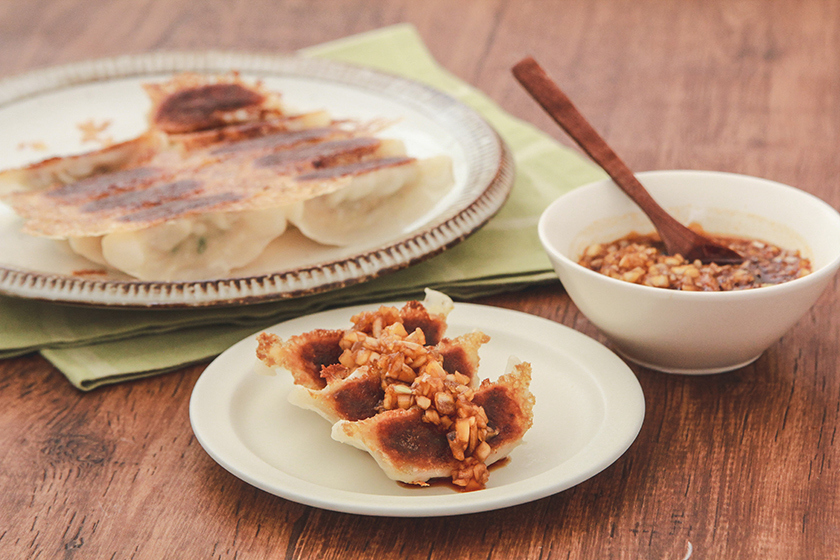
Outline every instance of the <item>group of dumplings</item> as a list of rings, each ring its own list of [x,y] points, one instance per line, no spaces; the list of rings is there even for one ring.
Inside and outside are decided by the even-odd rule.
[[[151,103],[148,130],[137,138],[81,155],[51,158],[25,167],[0,173],[0,196],[23,220],[22,229],[26,234],[68,241],[72,250],[98,264],[143,280],[196,280],[222,278],[257,259],[291,225],[316,243],[339,246],[388,240],[434,205],[453,183],[450,157],[441,155],[420,161],[407,155],[403,142],[373,136],[384,124],[335,121],[325,110],[295,114],[282,103],[280,95],[259,84],[246,84],[236,73],[218,76],[180,74],[166,82],[145,85]]]
[[[531,365],[513,360],[508,371],[495,382],[478,380],[479,349],[490,338],[479,330],[453,338],[445,337],[446,319],[453,305],[449,297],[428,289],[425,302],[411,301],[401,308],[387,306],[352,316],[350,329],[318,329],[282,340],[276,334],[260,333],[257,354],[261,370],[273,373],[277,368],[290,372],[295,384],[288,398],[292,404],[315,411],[332,424],[332,439],[368,451],[389,478],[408,484],[426,485],[430,479],[450,478],[454,484],[467,490],[483,489],[489,478],[488,466],[507,456],[532,425],[534,398],[530,391]]]

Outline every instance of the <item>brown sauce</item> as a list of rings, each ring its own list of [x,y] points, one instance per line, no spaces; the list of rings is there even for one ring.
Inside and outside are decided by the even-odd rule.
[[[657,234],[642,235],[632,234],[608,243],[594,244],[585,249],[579,261],[582,266],[614,278],[642,285],[687,291],[730,291],[756,288],[784,283],[811,273],[811,262],[797,251],[785,249],[760,240],[737,237],[710,235],[712,239],[736,251],[744,257],[743,263],[733,265],[702,264],[698,261],[688,262],[680,255],[667,255]]]
[[[419,489],[433,487],[444,487],[449,488],[456,492],[463,493],[469,492],[472,490],[467,490],[465,487],[454,484],[450,478],[433,478],[422,484],[414,484],[398,481],[397,480],[398,485],[404,488],[415,489]],[[507,456],[487,466],[488,471],[492,472],[509,464],[511,460],[509,456]]]

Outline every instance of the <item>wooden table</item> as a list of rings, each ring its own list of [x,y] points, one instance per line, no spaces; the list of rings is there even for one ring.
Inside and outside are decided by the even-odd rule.
[[[196,442],[188,421],[188,397],[204,366],[81,394],[37,354],[0,362],[0,551],[2,558],[160,559],[165,558],[651,558],[784,559],[837,557],[840,552],[840,402],[838,293],[836,281],[807,315],[755,363],[732,373],[705,377],[670,376],[633,366],[646,395],[647,411],[641,434],[626,454],[599,475],[555,496],[500,511],[446,518],[398,519],[346,515],[299,505],[254,489],[219,467]],[[634,170],[696,168],[754,174],[798,187],[840,205],[840,5],[832,0],[686,0],[566,0],[377,1],[161,0],[13,0],[0,3],[0,76],[83,59],[160,49],[232,49],[280,53],[397,22],[413,22],[442,66],[486,92],[512,114],[531,121],[566,144],[570,143],[511,78],[509,68],[528,53],[537,57]],[[557,284],[485,299],[483,303],[517,309],[552,319],[604,341]]]

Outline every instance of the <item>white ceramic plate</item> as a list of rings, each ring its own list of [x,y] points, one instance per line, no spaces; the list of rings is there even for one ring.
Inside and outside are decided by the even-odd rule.
[[[419,83],[359,67],[324,60],[214,52],[193,53],[154,53],[91,61],[34,72],[0,81],[0,169],[19,167],[52,156],[79,153],[103,147],[95,142],[84,142],[80,124],[107,125],[100,135],[117,142],[135,137],[146,128],[145,116],[150,103],[140,85],[183,71],[218,73],[238,69],[245,79],[259,78],[271,89],[281,92],[287,104],[298,111],[326,109],[336,118],[387,119],[395,121],[381,136],[404,140],[409,155],[421,158],[442,154],[452,157],[455,185],[437,204],[394,235],[343,248],[320,246],[291,231],[272,244],[260,259],[229,277],[192,282],[141,282],[119,273],[92,276],[79,273],[101,268],[78,256],[61,243],[20,234],[21,221],[8,206],[0,202],[0,293],[50,300],[111,306],[190,306],[245,303],[300,296],[354,284],[421,261],[465,239],[494,215],[506,200],[513,183],[513,160],[497,134],[477,113],[454,99]]]
[[[313,412],[297,408],[285,400],[292,383],[290,375],[262,376],[254,372],[256,341],[252,336],[233,346],[209,365],[195,385],[190,404],[190,417],[195,436],[210,456],[231,473],[259,489],[299,503],[342,512],[387,516],[436,516],[471,513],[515,505],[554,494],[594,476],[615,461],[633,442],[641,426],[645,408],[642,390],[629,366],[602,345],[580,333],[548,320],[515,311],[458,302],[448,319],[447,336],[456,336],[480,328],[492,338],[481,350],[480,377],[494,379],[502,374],[510,354],[533,364],[532,391],[535,395],[534,424],[505,465],[492,470],[487,489],[464,494],[445,485],[422,488],[405,487],[387,478],[367,453],[331,440],[329,423]],[[349,328],[351,315],[372,306],[327,311],[280,324],[269,330],[284,338],[317,328]]]

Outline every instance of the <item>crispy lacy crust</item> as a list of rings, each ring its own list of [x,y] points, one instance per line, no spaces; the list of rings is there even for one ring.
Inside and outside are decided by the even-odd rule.
[[[453,483],[468,490],[483,488],[489,478],[488,466],[505,457],[518,445],[533,422],[534,398],[528,388],[531,376],[530,364],[521,363],[513,372],[502,377],[495,383],[485,380],[474,394],[455,389],[459,394],[452,406],[437,401],[448,391],[439,391],[427,403],[419,402],[423,397],[423,389],[412,385],[415,404],[406,408],[394,408],[360,421],[341,420],[332,427],[333,438],[369,452],[390,478],[407,483],[421,485],[434,478],[451,477]],[[440,410],[451,410],[447,416]],[[430,419],[430,412],[434,413],[435,419]]]
[[[323,368],[337,363],[342,351],[338,344],[344,333],[340,330],[330,330],[321,329],[293,337],[284,343],[277,335],[266,333],[259,333],[258,338],[257,357],[267,366],[284,368],[291,372],[294,378],[295,384],[312,389],[322,389],[327,386],[327,381],[321,374]]]
[[[474,387],[479,383],[478,371],[480,362],[479,351],[480,347],[490,341],[490,337],[484,333],[477,330],[454,339],[444,338],[437,344],[436,349],[441,355],[443,368],[448,374],[461,373],[469,378],[469,386]]]
[[[185,133],[168,133],[166,138],[170,145],[186,150],[192,150],[217,144],[238,142],[281,132],[297,131],[310,128],[325,128],[334,124],[328,113],[324,111],[319,111],[310,113],[278,116],[256,121],[243,122],[210,129]]]
[[[370,138],[354,138],[351,132],[333,127],[298,131],[286,131],[236,143],[241,147],[248,141],[252,144],[242,151],[221,151],[213,147],[187,152],[177,149],[164,149],[137,165],[115,169],[106,174],[89,176],[67,185],[57,185],[40,191],[13,193],[7,196],[7,202],[26,220],[25,233],[57,238],[98,236],[120,231],[134,231],[179,218],[212,212],[236,212],[267,208],[278,208],[334,192],[351,184],[354,177],[389,167],[416,165],[416,159],[405,157],[379,157],[380,140]]]
[[[411,301],[401,308],[382,306],[378,311],[361,313],[351,318],[354,327],[346,331],[318,329],[291,337],[285,342],[276,335],[264,332],[258,335],[257,357],[267,366],[284,368],[290,371],[297,385],[316,390],[324,389],[329,382],[348,376],[354,369],[380,359],[383,355],[400,354],[404,357],[411,353],[416,357],[426,354],[425,346],[428,342],[426,331],[439,338],[446,330],[445,315],[430,315],[421,302]],[[449,340],[442,344],[442,351],[450,355],[453,362],[460,364],[465,374],[472,379],[476,377],[478,365],[478,347],[482,344],[481,337],[468,335],[463,337],[463,344]],[[383,341],[380,336],[389,326],[393,333]],[[409,335],[405,328],[406,322],[414,327]],[[392,335],[395,330],[399,332],[399,336]],[[395,367],[394,363],[388,362],[389,367]]]
[[[262,83],[245,84],[236,72],[222,75],[209,76],[193,73],[182,73],[163,83],[145,84],[144,87],[152,102],[149,118],[152,127],[168,133],[182,133],[200,131],[232,124],[261,120],[284,115],[286,111],[281,101],[280,95],[265,88]]]
[[[52,157],[21,168],[10,169],[0,172],[0,197],[22,191],[35,191],[59,184],[68,184],[97,173],[108,173],[147,160],[164,144],[164,139],[157,134],[147,133],[137,138],[112,145],[97,151],[72,156]]]
[[[117,232],[136,231],[176,219],[214,212],[236,212],[285,207],[339,191],[353,185],[356,178],[388,170],[405,169],[407,177],[419,174],[417,160],[404,155],[404,147],[369,136],[381,123],[364,124],[332,121],[325,112],[288,116],[277,96],[259,84],[245,85],[236,74],[212,77],[185,74],[164,83],[145,86],[153,101],[149,130],[139,138],[109,148],[67,158],[56,158],[0,174],[0,194],[25,220],[24,233],[54,238],[95,237]]]
[[[428,344],[422,326],[410,331],[405,326],[417,320],[433,333],[445,333],[445,317],[429,314],[421,302],[411,302],[401,309],[383,306],[377,310],[358,314],[352,318],[354,326],[346,331],[314,331],[293,337],[284,342],[274,335],[264,333],[259,336],[258,357],[268,366],[290,369],[297,386],[290,395],[290,402],[317,412],[334,424],[333,438],[368,451],[390,478],[419,485],[432,478],[451,476],[455,484],[470,490],[484,488],[489,476],[486,466],[508,455],[532,425],[534,398],[528,389],[531,378],[530,364],[521,363],[494,382],[485,380],[478,385],[479,347],[489,341],[487,334],[477,331],[452,339],[443,338],[433,345]]]
[[[485,379],[481,384],[473,399],[474,403],[484,408],[489,420],[489,424],[497,431],[497,435],[489,441],[493,454],[500,455],[510,446],[518,445],[533,423],[533,409],[536,399],[530,391],[532,369],[530,363],[522,362],[514,366],[512,371],[499,377],[495,383]]]

